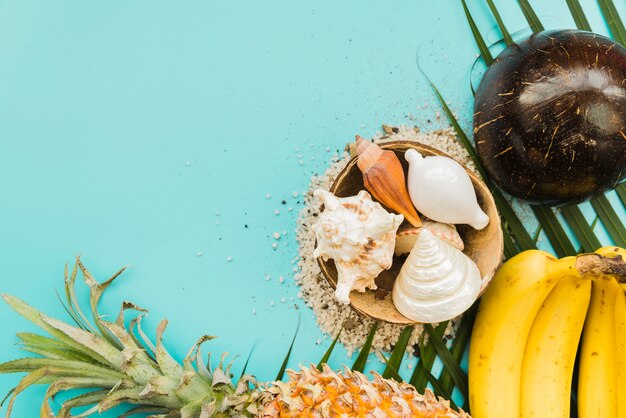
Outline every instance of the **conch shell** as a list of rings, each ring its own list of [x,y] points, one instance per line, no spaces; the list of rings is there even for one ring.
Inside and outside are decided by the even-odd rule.
[[[439,222],[454,224],[468,224],[478,230],[483,229],[489,222],[489,216],[479,207],[473,186],[468,174],[460,164],[450,158],[442,156],[429,156],[424,158],[419,152],[413,149],[405,151],[405,158],[409,162],[408,183],[409,195],[416,209],[426,217]]]
[[[362,292],[368,289],[376,289],[375,279],[381,271],[391,267],[397,227],[403,222],[403,216],[389,213],[378,203],[373,201],[370,194],[362,189],[356,196],[339,198],[327,191],[319,189],[314,192],[314,196],[320,199],[324,205],[324,211],[319,215],[318,220],[312,227],[317,239],[317,244],[313,257],[321,257],[325,260],[334,259],[338,274],[338,281],[335,293],[337,300],[345,304],[349,304],[349,294],[352,289]]]
[[[420,233],[417,241],[401,270],[394,284],[392,295],[393,302],[399,312],[408,318],[421,323],[436,323],[451,319],[466,311],[478,298],[482,282],[479,269],[473,261],[460,251],[454,248],[433,235],[429,230],[425,229]]]
[[[454,225],[437,222],[427,219],[422,219],[422,227],[414,227],[410,225],[403,225],[397,232],[394,252],[396,256],[409,253],[415,245],[420,232],[425,229],[429,230],[432,234],[458,250],[463,251],[464,247],[464,243]]]
[[[403,215],[409,223],[416,227],[422,224],[412,203],[405,185],[406,181],[402,165],[394,152],[389,150],[383,150],[376,144],[363,140],[361,136],[356,136],[356,153],[358,157],[357,164],[363,174],[364,184],[367,190],[379,201],[388,207]]]

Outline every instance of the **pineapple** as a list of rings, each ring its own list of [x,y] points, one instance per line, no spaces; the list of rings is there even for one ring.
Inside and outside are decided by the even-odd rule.
[[[455,417],[466,418],[470,415],[450,409],[449,403],[441,398],[437,399],[429,390],[422,396],[410,385],[383,378],[378,373],[373,373],[374,378],[371,382],[364,374],[344,368],[343,373],[336,374],[325,364],[321,372],[314,367],[305,367],[299,372],[288,370],[289,381],[285,383],[279,381],[273,383],[260,394],[260,401],[264,408],[260,416],[264,418],[283,417],[375,417],[451,418]]]
[[[181,364],[174,360],[164,347],[161,339],[168,322],[162,321],[157,328],[156,345],[149,340],[141,328],[141,318],[147,311],[125,301],[115,322],[109,322],[100,317],[97,306],[103,293],[123,269],[103,283],[97,283],[78,258],[72,273],[65,271],[66,309],[77,326],[73,326],[47,316],[15,297],[4,295],[4,299],[14,310],[46,331],[50,337],[29,333],[18,334],[23,349],[41,356],[15,360],[0,365],[0,373],[27,373],[12,392],[7,409],[7,418],[10,414],[17,395],[33,384],[49,384],[41,406],[41,417],[71,417],[73,408],[90,407],[79,416],[91,416],[125,403],[137,405],[119,418],[148,412],[152,418],[267,417],[470,417],[451,410],[447,401],[437,398],[430,392],[420,396],[412,386],[385,379],[376,374],[371,382],[363,374],[346,370],[338,375],[326,366],[322,371],[305,367],[299,372],[288,371],[290,380],[286,383],[280,381],[261,386],[250,376],[244,376],[236,383],[231,382],[230,365],[224,365],[225,354],[214,370],[203,359],[200,345],[214,337],[204,335],[193,346]],[[92,324],[77,304],[74,288],[79,269],[90,289]],[[73,389],[93,389],[64,401],[55,415],[49,402],[57,393]],[[125,325],[124,315],[127,310],[137,310],[140,314]]]

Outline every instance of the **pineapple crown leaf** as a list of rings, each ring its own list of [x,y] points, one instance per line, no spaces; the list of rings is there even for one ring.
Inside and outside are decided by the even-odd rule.
[[[0,364],[0,374],[27,372],[15,388],[8,393],[7,418],[11,413],[16,397],[33,384],[49,384],[41,408],[40,417],[62,418],[91,416],[127,402],[137,404],[122,417],[147,412],[157,417],[199,418],[213,416],[251,416],[256,407],[254,403],[258,397],[253,390],[256,386],[254,379],[243,375],[235,388],[231,381],[230,369],[233,361],[224,368],[225,353],[214,371],[203,359],[200,345],[216,337],[207,335],[200,337],[180,364],[170,355],[163,343],[163,335],[167,325],[167,320],[161,321],[156,330],[156,344],[152,342],[142,330],[141,321],[148,311],[130,302],[123,302],[115,322],[106,321],[98,310],[98,304],[106,290],[125,269],[120,270],[103,283],[98,283],[77,256],[76,263],[71,272],[65,267],[65,302],[61,301],[70,318],[75,322],[75,326],[47,316],[18,298],[8,295],[1,295],[11,308],[49,334],[48,336],[25,332],[17,335],[22,349],[40,356],[23,358]],[[89,288],[92,323],[84,313],[78,303],[75,290],[76,280],[79,270]],[[59,393],[75,389],[94,389],[89,392],[65,400],[55,415],[49,402]],[[78,415],[72,415],[72,409],[86,406],[90,408]],[[126,314],[129,310],[137,313],[125,327]]]

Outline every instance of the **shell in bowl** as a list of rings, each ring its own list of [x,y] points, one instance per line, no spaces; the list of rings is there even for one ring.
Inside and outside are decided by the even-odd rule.
[[[492,196],[487,186],[473,173],[467,170],[476,192],[478,204],[489,217],[490,222],[483,230],[476,230],[466,225],[457,225],[458,231],[465,244],[464,253],[477,263],[482,279],[482,293],[491,280],[502,259],[503,253],[503,239],[499,216]],[[415,322],[402,315],[393,304],[391,294],[395,280],[406,258],[406,254],[402,256],[394,256],[392,265],[389,270],[383,270],[375,281],[378,288],[373,291],[369,290],[365,292],[351,292],[350,297],[351,306],[358,312],[371,318],[397,324],[414,324]],[[365,188],[363,182],[363,176],[357,165],[357,159],[353,158],[338,175],[330,188],[330,192],[339,197],[353,196]],[[408,169],[408,164],[403,156],[405,151],[409,149],[415,149],[425,156],[448,156],[436,149],[414,141],[391,141],[379,145],[383,149],[394,151],[399,158],[406,173]],[[334,288],[337,283],[337,270],[332,260],[325,261],[319,258],[317,260],[323,274]],[[385,207],[388,211],[393,212],[389,208]]]

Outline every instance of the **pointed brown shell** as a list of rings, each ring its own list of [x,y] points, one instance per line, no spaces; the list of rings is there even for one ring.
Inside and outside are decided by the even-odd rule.
[[[421,226],[421,221],[410,199],[406,186],[405,176],[401,163],[393,151],[383,150],[376,144],[364,140],[358,135],[356,139],[357,148],[356,152],[358,157],[357,164],[363,174],[364,184],[367,190],[379,201],[388,207],[403,215],[407,221],[416,227]]]

